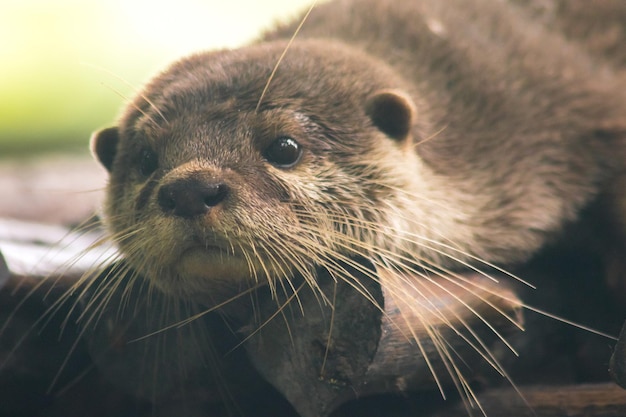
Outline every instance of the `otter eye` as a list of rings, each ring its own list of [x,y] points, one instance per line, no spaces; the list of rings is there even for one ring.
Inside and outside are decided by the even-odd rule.
[[[139,168],[142,175],[146,177],[152,174],[158,167],[158,158],[155,152],[149,149],[143,149],[140,155]]]
[[[299,161],[302,154],[302,149],[298,142],[296,142],[292,137],[282,136],[272,142],[265,150],[264,155],[268,162],[269,162],[280,168],[289,168],[295,165]]]

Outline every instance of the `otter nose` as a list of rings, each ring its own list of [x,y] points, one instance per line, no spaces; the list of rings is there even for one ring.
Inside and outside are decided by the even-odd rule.
[[[224,183],[219,181],[204,181],[194,178],[189,178],[178,180],[162,186],[158,193],[158,202],[164,213],[185,218],[191,218],[205,214],[213,207],[217,205],[225,199],[228,194],[229,190],[228,186]]]

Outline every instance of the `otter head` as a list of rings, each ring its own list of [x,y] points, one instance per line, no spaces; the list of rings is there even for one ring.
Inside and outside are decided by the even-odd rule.
[[[333,266],[353,255],[368,255],[387,243],[373,243],[390,223],[381,217],[383,205],[392,207],[393,195],[403,188],[408,166],[414,161],[413,138],[421,129],[415,103],[405,91],[402,81],[387,68],[364,55],[334,44],[304,41],[290,49],[263,98],[262,94],[285,43],[270,43],[237,50],[198,54],[178,62],[153,80],[127,109],[118,126],[101,130],[92,137],[92,151],[110,174],[105,211],[106,224],[128,263],[164,292],[184,296],[221,297],[246,287],[297,274],[313,279],[313,269],[318,265]]]

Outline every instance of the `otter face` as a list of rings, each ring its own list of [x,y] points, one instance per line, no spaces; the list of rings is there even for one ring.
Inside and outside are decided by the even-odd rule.
[[[393,161],[413,158],[410,135],[415,123],[413,102],[407,95],[395,90],[378,88],[375,83],[359,90],[353,86],[320,84],[308,90],[284,77],[297,70],[285,62],[273,85],[277,85],[259,104],[262,88],[283,45],[275,45],[261,70],[241,69],[244,59],[259,63],[259,50],[248,50],[249,58],[220,52],[218,68],[214,53],[181,61],[155,80],[129,109],[119,126],[98,131],[92,138],[93,153],[110,173],[105,222],[129,264],[163,291],[185,297],[200,295],[219,298],[245,288],[297,273],[312,281],[315,265],[327,265],[352,255],[371,255],[380,220],[380,205],[391,203],[397,178],[388,184],[388,167],[373,163],[372,155],[385,151]],[[317,71],[318,62],[313,66],[298,71]],[[295,79],[313,74],[299,74]]]

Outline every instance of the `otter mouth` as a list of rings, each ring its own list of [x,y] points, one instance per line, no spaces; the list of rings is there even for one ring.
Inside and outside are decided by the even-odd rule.
[[[227,248],[222,246],[212,244],[208,245],[192,245],[185,248],[181,251],[179,256],[175,257],[174,263],[184,264],[190,262],[210,268],[214,267],[218,269],[225,265],[235,262],[236,263],[240,263],[244,258],[241,254],[237,253],[231,246]]]
[[[180,256],[182,257],[190,254],[203,253],[206,255],[214,255],[218,254],[225,257],[233,257],[237,256],[235,247],[230,241],[213,236],[208,238],[201,236],[193,235],[185,238],[180,244]]]
[[[185,248],[182,252],[180,256],[185,256],[191,254],[199,253],[203,253],[208,255],[221,254],[230,256],[234,256],[234,251],[231,249],[226,249],[222,247],[215,245],[196,245]]]

